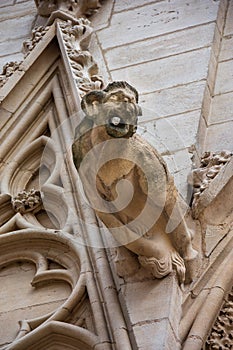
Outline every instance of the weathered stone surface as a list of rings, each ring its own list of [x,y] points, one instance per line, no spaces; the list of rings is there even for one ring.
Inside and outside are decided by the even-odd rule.
[[[12,55],[19,53],[22,49],[23,37],[22,39],[18,40],[20,39],[13,40],[9,40],[6,42],[4,42],[0,43],[0,52],[5,54],[4,55],[4,56],[9,55],[9,59],[7,60],[15,60],[14,57],[12,59],[11,56]]]
[[[140,0],[134,0],[133,2],[130,0],[116,0],[115,3],[114,8],[114,12],[119,12],[127,10],[133,8],[142,6],[147,5],[151,3],[159,2],[162,0],[149,0],[145,3],[144,1],[144,3]]]
[[[216,19],[218,7],[218,2],[214,2],[211,0],[207,0],[204,2],[197,2],[193,0],[186,3],[182,0],[175,0],[171,1],[163,1],[120,13],[113,14],[111,22],[111,27],[105,29],[99,32],[99,37],[103,48],[115,47],[116,46],[152,37],[152,33],[156,33],[156,36],[196,25],[207,23]]]
[[[8,6],[9,5],[13,5],[14,4],[14,0],[2,0],[0,6],[1,7]]]
[[[139,123],[144,122],[161,118],[166,116],[179,114],[194,110],[200,108],[202,102],[204,91],[205,85],[205,81],[196,82],[167,89],[139,96],[141,97],[139,102],[141,106],[143,111],[143,115],[139,119]]]
[[[229,92],[231,93],[227,93],[215,96],[214,97],[212,101],[211,110],[208,123],[211,124],[224,122],[229,121],[233,121],[233,92]]]
[[[165,319],[149,324],[143,324],[135,325],[133,328],[136,338],[138,342],[138,350],[153,350],[157,349],[172,350],[180,350],[180,345],[173,332],[169,323],[167,319]]]
[[[15,19],[11,19],[1,22],[0,23],[0,27],[1,33],[0,42],[2,42],[7,41],[9,37],[10,38],[14,37],[14,39],[20,38],[24,38],[28,36],[30,36],[31,29],[33,20],[35,19],[35,15],[31,14],[26,16],[14,18]],[[14,36],[12,36],[12,27],[17,28],[17,29]]]
[[[188,149],[184,149],[177,152],[171,155],[167,155],[163,156],[166,162],[171,173],[174,177],[174,181],[176,186],[177,186],[179,192],[185,200],[189,203],[191,198],[191,193],[188,189],[188,179],[190,172],[191,174],[192,166],[192,159],[191,161],[192,153],[188,153]]]
[[[135,65],[146,61],[158,59],[168,56],[170,56],[211,45],[213,39],[215,23],[211,23],[209,24],[200,26],[176,32],[131,44],[107,50],[105,56],[110,70],[118,69],[132,64]]]
[[[6,6],[1,8],[0,17],[0,21],[4,21],[10,19],[18,18],[26,16],[30,14],[34,14],[36,17],[37,12],[36,7],[34,0],[28,0],[20,3],[16,2],[16,3],[14,6],[10,7]],[[12,26],[11,29],[16,28],[18,28],[14,26]],[[2,0],[1,3],[2,5]]]
[[[181,301],[181,294],[174,277],[174,275],[169,275],[165,280],[156,280],[132,283],[122,286],[122,292],[127,304],[128,311],[132,324],[139,324],[144,321],[151,322],[167,318],[173,326],[176,333],[178,332],[177,319],[179,316]],[[160,298],[161,302],[157,303],[158,298]],[[137,293],[133,293],[136,289]],[[134,308],[136,304],[138,308]]]
[[[228,150],[233,150],[233,140],[232,136],[233,132],[233,121],[229,121],[231,122],[227,122],[220,124],[212,125],[208,128],[207,133],[207,137],[205,146],[205,150],[213,151]]]
[[[11,310],[7,312],[0,312],[0,325],[1,323],[0,332],[0,345],[5,343],[12,342],[18,334],[20,328],[18,322],[25,319],[31,319],[45,315],[57,309],[61,304],[63,300],[53,301],[54,302],[41,303],[40,299],[38,299],[36,304],[28,307],[17,309]]]
[[[133,85],[140,89],[140,93],[146,93],[171,87],[203,79],[206,79],[207,75],[210,52],[209,47],[192,52],[190,52],[142,64],[121,69],[112,72],[112,76],[114,80],[119,80],[122,76]]]
[[[221,94],[229,91],[233,91],[233,60],[228,61],[219,63],[217,73],[216,81],[215,90],[214,89],[215,94]]]
[[[232,35],[226,36],[222,39],[222,44],[220,53],[219,58],[220,61],[228,60],[233,58],[233,33]]]
[[[0,301],[0,308],[1,312],[7,312],[11,310],[29,307],[30,306],[37,305],[39,299],[41,304],[56,301],[58,298],[61,299],[67,298],[70,292],[69,284],[55,282],[54,284],[52,283],[40,288],[35,288],[31,286],[31,282],[34,277],[35,273],[35,268],[32,264],[25,262],[21,263],[14,263],[0,270],[0,276],[1,286],[5,286],[0,291],[1,296]],[[20,293],[20,298],[18,297]]]
[[[227,14],[226,22],[224,30],[224,35],[228,35],[233,34],[233,20],[232,22],[233,14],[233,2],[231,0],[227,3],[229,3],[229,6]]]
[[[200,111],[195,111],[179,115],[142,124],[145,130],[139,130],[142,136],[158,150],[162,153],[169,153],[189,147],[194,144],[195,144],[200,115]]]

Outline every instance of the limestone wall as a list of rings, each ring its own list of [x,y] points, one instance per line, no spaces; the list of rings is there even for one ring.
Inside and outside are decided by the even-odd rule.
[[[22,48],[23,41],[27,39],[30,35],[31,31],[34,26],[37,15],[37,10],[35,4],[33,0],[2,0],[0,3],[0,65],[1,68],[6,62],[13,61],[19,61],[23,59]]]

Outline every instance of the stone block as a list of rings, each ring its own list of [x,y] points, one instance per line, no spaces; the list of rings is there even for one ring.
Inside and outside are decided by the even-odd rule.
[[[173,332],[167,319],[165,319],[154,323],[135,326],[133,328],[134,334],[138,345],[138,349],[141,350],[180,350],[180,345],[175,336]]]
[[[192,159],[191,161],[192,154],[188,152],[188,149],[185,149],[181,150],[169,155],[164,155],[163,157],[172,175],[180,171],[191,167],[192,165]]]
[[[174,178],[174,182],[179,192],[188,205],[189,204],[191,200],[192,194],[190,186],[188,184],[188,179],[192,169],[192,167],[191,165],[185,169],[183,169],[173,174]]]
[[[233,34],[233,19],[232,21],[233,17],[233,1],[228,1],[229,5],[227,14],[225,26],[224,31],[224,35],[228,35]]]
[[[209,124],[213,124],[218,123],[229,121],[233,121],[233,92],[229,92],[231,93],[226,93],[221,95],[217,95],[213,97],[212,101],[211,110],[209,118]]]
[[[228,35],[230,36],[225,36],[222,40],[222,44],[220,53],[219,57],[219,61],[230,60],[228,59],[233,59],[233,35]]]
[[[140,63],[173,55],[208,46],[212,44],[215,26],[214,22],[209,24],[200,26],[180,31],[146,40],[131,44],[110,49],[106,51],[105,56],[110,70],[118,69],[123,67]]]
[[[151,321],[156,322],[165,318],[172,324],[176,333],[178,332],[178,327],[181,308],[181,294],[174,275],[170,275],[165,278],[160,280],[153,280],[141,282],[129,283],[126,285],[122,286],[122,292],[126,305],[130,320],[133,325],[138,325],[144,322],[148,323]]]
[[[179,192],[186,201],[188,203],[190,202],[191,196],[191,192],[189,189],[188,182],[188,178],[191,172],[192,168],[192,162],[191,158],[193,154],[188,152],[188,149],[184,149],[177,152],[171,155],[164,155],[163,157],[167,165],[169,170],[173,176],[175,184]]]
[[[232,151],[233,149],[233,137],[232,139],[233,131],[233,121],[229,121],[231,122],[227,122],[220,124],[211,125],[208,129],[207,131],[207,135],[205,145],[205,150],[207,151],[211,151],[215,152],[223,150],[228,150]]]
[[[185,84],[207,78],[208,66],[210,55],[210,48],[204,48],[199,50],[198,50],[150,62],[117,70],[112,72],[112,76],[113,80],[120,80],[124,79],[137,88],[140,93],[148,93],[153,91],[165,89],[170,87],[174,87],[178,85]]]
[[[8,6],[1,8],[0,15],[0,21],[4,21],[8,19],[14,19],[22,17],[29,14],[34,14],[36,17],[37,11],[37,9],[34,1],[32,0],[28,0],[21,3],[20,4],[18,0],[15,5],[10,8],[10,11]],[[12,32],[12,37],[15,37],[15,33],[18,32],[14,29],[18,27],[16,26],[12,25],[14,26],[11,26]],[[1,3],[2,5],[2,0]]]
[[[20,53],[23,47],[23,40],[26,40],[27,38],[26,36],[25,39],[8,40],[5,42],[0,43],[0,54],[1,52],[4,56],[9,55],[15,54]],[[12,61],[12,59],[10,58],[8,59]]]
[[[135,41],[144,40],[151,37],[153,32],[157,36],[175,31],[194,26],[215,21],[216,19],[218,7],[218,2],[214,2],[211,0],[206,0],[202,2],[193,0],[186,2],[182,0],[174,0],[170,1],[163,1],[127,11],[113,14],[111,21],[111,26],[98,32],[103,49],[107,48],[130,43]]]
[[[201,108],[205,86],[205,80],[196,82],[167,89],[143,95],[140,94],[139,103],[142,108],[142,115],[140,118],[140,122],[144,122],[161,118],[162,117],[174,115],[183,113]]]
[[[116,0],[115,3],[114,8],[114,12],[119,12],[123,11],[137,7],[141,7],[141,6],[145,5],[145,3],[142,2],[142,0],[134,0],[133,2],[130,0]],[[147,5],[151,3],[159,2],[162,0],[149,0],[146,2],[146,5]]]
[[[229,91],[233,91],[233,58],[232,60],[219,63],[217,73],[215,88],[215,94],[222,94]]]
[[[179,150],[187,148],[196,143],[196,138],[200,116],[200,110],[195,111],[167,118],[157,120],[142,124],[138,131],[145,139],[161,153],[169,154]]]
[[[2,0],[0,4],[0,8],[1,7],[9,6],[14,4],[14,0]]]
[[[31,36],[31,30],[33,22],[35,18],[35,14],[31,14],[25,16],[13,18],[14,19],[10,19],[0,22],[0,29],[1,33],[0,42],[4,42],[8,40],[10,39],[8,38],[15,38],[13,39],[29,37]],[[14,29],[17,28],[17,30]]]

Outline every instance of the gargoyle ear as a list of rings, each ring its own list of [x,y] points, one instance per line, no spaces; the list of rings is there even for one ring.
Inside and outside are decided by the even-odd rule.
[[[103,103],[103,100],[106,94],[106,93],[102,91],[95,90],[88,93],[82,98],[81,103],[81,107],[84,112],[88,118],[92,119],[93,116],[97,114],[98,114],[98,109],[99,105]]]

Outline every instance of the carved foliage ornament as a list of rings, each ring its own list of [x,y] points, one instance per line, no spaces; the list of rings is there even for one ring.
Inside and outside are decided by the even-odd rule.
[[[194,210],[198,204],[198,201],[203,191],[208,187],[210,183],[217,175],[224,166],[231,160],[232,154],[230,151],[222,151],[220,152],[206,152],[201,159],[201,164],[199,168],[194,170],[192,175],[194,175],[192,179],[194,192],[193,198],[193,202],[192,204]]]
[[[61,29],[64,43],[69,61],[76,85],[78,89],[79,94],[82,96],[89,91],[99,89],[103,87],[103,80],[98,74],[98,67],[91,54],[85,49],[87,48],[92,30],[90,26],[90,22],[86,19],[80,18],[73,26],[71,21],[61,22],[59,25]]]
[[[40,26],[35,28],[32,31],[32,37],[24,42],[23,44],[24,52],[24,58],[26,58],[31,52],[34,49],[36,45],[42,38],[46,33],[48,31],[49,27]],[[23,61],[15,62],[17,61],[13,62],[9,62],[4,65],[3,68],[2,74],[0,76],[0,87],[1,87],[6,83],[10,76],[12,76],[16,71],[20,70],[20,66]]]
[[[206,343],[206,350],[232,349],[233,343],[233,287],[231,291],[228,295],[224,303],[215,323],[213,327]]]
[[[25,53],[24,57],[27,57],[32,50],[33,50],[36,45],[42,38],[45,35],[49,28],[49,26],[40,26],[33,29],[32,32],[31,38],[25,41],[24,41],[23,45]]]
[[[3,70],[1,75],[0,76],[0,87],[1,87],[6,83],[9,78],[15,71],[19,70],[20,65],[22,61],[18,62],[14,61],[14,62],[12,61],[7,63],[3,66]]]
[[[173,181],[163,160],[155,149],[150,146],[146,141],[136,134],[138,116],[142,114],[138,102],[138,92],[126,82],[113,82],[101,91],[92,91],[84,96],[81,105],[86,117],[77,129],[73,149],[74,162],[79,172],[87,198],[98,216],[108,228],[120,246],[123,245],[136,254],[141,265],[149,269],[154,277],[161,278],[175,269],[181,283],[185,278],[185,263],[188,268],[189,263],[195,259],[197,253],[192,246],[192,231],[187,226],[185,221],[190,218],[187,207],[178,194]]]

